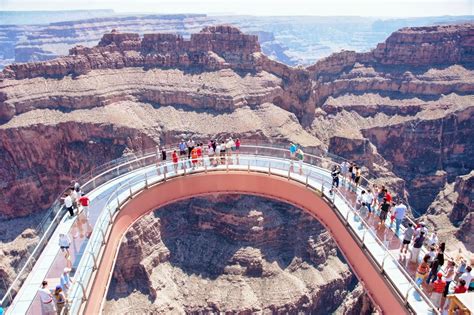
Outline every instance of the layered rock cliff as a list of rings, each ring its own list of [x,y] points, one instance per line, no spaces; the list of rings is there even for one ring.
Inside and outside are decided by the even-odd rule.
[[[151,34],[141,37],[137,34],[113,32],[105,34],[97,47],[73,47],[70,55],[50,61],[8,66],[0,76],[0,216],[11,219],[44,210],[72,179],[89,172],[102,163],[121,156],[127,148],[138,152],[160,145],[174,146],[180,139],[192,136],[198,139],[220,138],[232,135],[247,139],[286,143],[293,141],[307,147],[316,147],[358,162],[397,194],[406,197],[417,215],[424,213],[442,190],[473,169],[473,135],[474,74],[472,60],[473,24],[403,29],[395,33],[382,45],[367,53],[343,52],[328,57],[307,68],[293,68],[269,59],[259,51],[258,39],[229,26],[208,27],[187,39],[173,34]],[[469,223],[469,212],[455,211],[455,221]],[[460,233],[456,222],[451,231],[461,239],[466,239]],[[466,204],[465,198],[458,203]]]
[[[326,314],[333,311],[354,287],[354,278],[338,252],[331,238],[321,225],[310,216],[286,204],[252,196],[221,195],[207,198],[196,198],[164,207],[136,222],[126,234],[120,249],[105,307],[105,312],[208,313],[287,313],[302,312],[316,314]],[[363,311],[358,307],[359,314],[370,313],[371,305]]]

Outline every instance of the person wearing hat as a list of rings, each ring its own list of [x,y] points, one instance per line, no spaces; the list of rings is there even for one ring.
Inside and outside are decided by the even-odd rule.
[[[67,267],[65,268],[64,268],[63,272],[60,278],[60,285],[65,295],[67,296],[67,295],[72,283],[71,280],[69,273],[71,270],[71,269]]]
[[[433,290],[431,295],[431,299],[434,305],[439,309],[442,295],[444,292],[446,284],[446,281],[443,280],[443,273],[438,271],[437,275],[437,279],[433,284]]]
[[[65,306],[66,302],[66,298],[62,289],[60,285],[57,285],[53,294],[54,299],[55,301],[57,314],[60,315],[62,311]]]
[[[48,288],[48,283],[47,281],[43,281],[41,285],[41,287],[38,291],[39,299],[40,297],[41,305],[42,315],[52,315],[56,314],[56,310],[55,303],[53,303],[53,297],[50,290]]]

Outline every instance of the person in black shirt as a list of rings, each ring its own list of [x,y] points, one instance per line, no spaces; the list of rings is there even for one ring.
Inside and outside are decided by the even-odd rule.
[[[436,256],[431,265],[431,269],[429,274],[426,280],[426,283],[429,284],[435,281],[436,280],[436,276],[439,270],[444,264],[444,259],[445,243],[441,243],[438,249],[437,255]]]
[[[390,204],[388,202],[386,198],[383,198],[383,201],[380,207],[380,221],[379,226],[382,228],[386,227],[385,226],[385,222],[390,208]]]
[[[335,165],[332,170],[331,174],[332,178],[332,186],[330,192],[331,195],[332,193],[334,188],[338,188],[339,186],[339,177],[340,171],[339,167]]]

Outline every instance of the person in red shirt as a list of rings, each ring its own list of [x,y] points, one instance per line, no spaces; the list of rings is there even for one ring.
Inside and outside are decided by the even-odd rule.
[[[78,201],[82,208],[87,218],[89,218],[89,210],[90,200],[83,192],[82,194]]]
[[[202,161],[202,143],[201,143],[197,146],[196,150],[197,150],[198,161],[198,165],[201,165]]]
[[[177,172],[178,166],[178,164],[179,158],[177,153],[175,149],[172,154],[172,161],[174,166],[175,172]]]
[[[431,296],[432,301],[435,306],[439,309],[442,295],[445,289],[446,283],[442,278],[443,276],[442,272],[438,272],[437,276],[437,280],[433,283],[433,290]]]
[[[241,142],[239,138],[237,138],[235,142],[235,145],[237,153],[239,153],[241,144]]]
[[[455,287],[454,293],[456,294],[461,293],[465,293],[467,291],[466,284],[466,283],[464,279],[460,279],[462,280],[459,280],[459,284]]]

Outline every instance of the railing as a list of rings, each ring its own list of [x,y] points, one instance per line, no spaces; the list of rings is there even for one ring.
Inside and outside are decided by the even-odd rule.
[[[289,154],[285,150],[277,148],[250,146],[241,147],[240,157],[224,157],[225,164],[215,167],[211,166],[211,160],[207,158],[201,160],[202,165],[196,168],[191,168],[190,160],[180,161],[176,171],[173,163],[167,162],[156,166],[156,155],[141,158],[142,164],[141,175],[136,178],[132,178],[121,185],[110,195],[98,219],[77,270],[75,277],[75,283],[71,289],[70,294],[72,301],[70,310],[72,314],[78,313],[84,301],[88,298],[87,294],[93,282],[93,273],[100,263],[109,230],[114,220],[116,213],[129,198],[150,186],[162,181],[166,181],[175,177],[202,172],[233,170],[254,170],[280,176],[286,176],[290,179],[299,181],[313,189],[318,190],[324,195],[324,190],[329,191],[330,183],[330,176],[326,169],[334,164],[334,162],[317,156],[306,155],[312,163],[304,163],[299,179],[298,176],[300,170],[297,162],[291,162],[287,160]],[[399,269],[409,285],[405,290],[399,289],[393,281],[391,281],[394,288],[409,307],[412,302],[408,299],[410,291],[415,290],[427,305],[437,312],[430,300],[422,290],[416,284],[411,277],[398,262],[376,235],[365,220],[352,206],[350,202],[346,200],[343,194],[338,191],[329,200],[334,203],[336,196],[346,204],[349,210],[343,218],[348,223],[350,215],[357,217],[364,227],[364,231],[361,237],[359,231],[350,226],[353,234],[357,237],[362,247],[366,246],[370,235],[385,252],[384,257],[380,259],[374,256],[373,260],[381,272],[389,273],[393,270],[387,268],[389,261]],[[315,168],[321,170],[320,174],[313,173]],[[314,182],[320,184],[315,186]]]
[[[126,174],[131,171],[145,166],[154,164],[160,160],[160,154],[155,147],[142,152],[133,153],[126,157],[111,161],[89,172],[75,181],[83,184],[81,188],[83,192],[88,193],[110,180]],[[26,277],[32,269],[35,263],[60,221],[64,213],[62,205],[58,198],[38,228],[41,236],[39,243],[28,257],[19,273],[8,289],[0,304],[5,307],[9,306],[18,290],[21,286]],[[265,141],[265,146],[261,146],[259,141],[246,140],[247,143],[254,142],[252,145],[243,145],[240,150],[241,154],[248,153],[281,157],[285,159],[289,157],[289,152],[287,148],[283,148],[280,144],[272,144]],[[333,165],[338,164],[345,159],[333,156],[325,158],[314,154],[324,154],[324,152],[316,148],[305,148],[305,161],[313,166],[317,166],[323,169],[328,169]],[[361,177],[361,187],[371,187],[371,181],[364,176]],[[76,279],[82,279],[81,271],[76,272]],[[120,202],[118,195],[116,199]],[[89,259],[97,258],[94,256]],[[168,150],[168,154],[172,153]],[[114,192],[117,195],[118,191]]]

